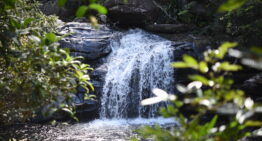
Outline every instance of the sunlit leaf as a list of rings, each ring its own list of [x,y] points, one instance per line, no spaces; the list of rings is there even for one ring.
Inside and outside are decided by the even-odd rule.
[[[244,3],[245,5],[246,0],[227,0],[227,2],[226,2],[219,7],[218,11],[221,12],[230,11],[240,8]]]
[[[167,91],[166,93],[164,90],[156,88],[155,87],[152,91],[152,93],[156,95],[157,97],[166,98],[168,97]]]
[[[73,116],[74,114],[71,109],[67,108],[64,108],[60,109],[70,114],[70,116]]]
[[[250,98],[246,98],[245,102],[244,103],[245,107],[248,109],[252,109],[254,104],[254,101]]]
[[[242,69],[242,67],[238,65],[232,64],[231,64],[228,62],[223,62],[218,66],[218,70],[229,71],[237,71],[241,69]]]
[[[77,17],[83,17],[88,9],[88,6],[80,6],[77,11],[76,14]]]
[[[89,19],[93,27],[97,27],[98,23],[97,19],[95,19],[97,18],[93,16],[89,16]]]
[[[189,66],[194,68],[198,68],[198,63],[196,59],[188,55],[183,55],[183,59],[185,63],[189,65]]]
[[[150,105],[158,103],[162,101],[162,99],[158,97],[151,97],[153,98],[148,98],[141,101],[141,105]]]
[[[190,90],[186,89],[188,88],[182,85],[178,84],[176,87],[178,91],[180,91],[182,93],[186,93]]]
[[[216,56],[220,59],[222,59],[224,57],[230,47],[231,48],[235,47],[239,44],[235,42],[226,42],[221,45],[220,46],[217,51]]]
[[[244,123],[245,125],[251,127],[249,126],[254,127],[261,127],[262,125],[261,121],[254,121],[248,120]]]
[[[200,89],[202,86],[202,82],[198,81],[194,81],[190,83],[187,85],[188,90],[189,89],[195,89],[193,88]]]
[[[182,62],[175,62],[171,64],[173,66],[171,67],[178,68],[188,68],[188,65],[186,63]]]
[[[107,14],[107,9],[103,6],[99,4],[93,3],[89,5],[88,8],[98,11],[100,14]]]
[[[208,72],[208,70],[209,70],[206,62],[201,61],[199,64],[199,70],[204,73]]]
[[[203,76],[199,75],[190,75],[189,78],[194,81],[199,81],[203,83],[205,85],[209,85],[209,80]]]
[[[58,41],[57,40],[57,38],[55,34],[53,33],[47,33],[45,37],[46,37],[47,40],[51,43]]]

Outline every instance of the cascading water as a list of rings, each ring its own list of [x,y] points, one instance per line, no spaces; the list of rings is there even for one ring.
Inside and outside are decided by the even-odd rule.
[[[120,39],[111,42],[112,53],[109,56],[107,61],[108,71],[105,78],[105,83],[103,87],[103,92],[101,100],[100,118],[121,118],[144,117],[156,117],[159,106],[163,106],[167,103],[162,103],[144,107],[145,106],[140,106],[140,101],[148,97],[152,97],[151,90],[154,88],[160,88],[169,92],[173,92],[174,81],[173,74],[173,70],[170,65],[173,58],[173,52],[171,48],[171,42],[154,35],[145,32],[137,29],[135,30],[131,30],[125,34]]]
[[[105,77],[105,83],[103,87],[103,94],[101,98],[101,105],[102,103],[100,114],[101,118],[89,122],[63,126],[57,126],[51,129],[45,126],[27,128],[31,131],[37,129],[41,129],[35,133],[37,134],[26,134],[29,136],[28,140],[60,140],[103,141],[124,141],[129,140],[131,136],[138,136],[132,131],[144,125],[148,125],[152,126],[158,124],[165,128],[172,128],[177,125],[174,118],[170,118],[156,117],[158,107],[162,105],[165,107],[166,103],[144,107],[140,105],[140,101],[144,99],[152,96],[151,89],[156,88],[160,88],[170,93],[173,93],[174,81],[174,73],[170,65],[172,61],[175,57],[173,53],[178,54],[177,49],[182,48],[187,49],[188,44],[176,44],[176,50],[174,50],[174,44],[157,36],[145,32],[141,30],[131,30],[121,35],[120,39],[110,39],[112,51],[108,57],[105,66],[108,66],[108,72]],[[77,33],[77,38],[69,36],[65,43],[70,43],[73,50],[78,49],[75,53],[83,53],[83,49],[86,49],[87,44],[92,53],[85,50],[84,54],[88,56],[98,52],[102,52],[106,53],[104,46],[104,42],[107,37],[104,37],[103,43],[99,38],[98,43],[94,42],[93,36],[90,36],[90,25],[86,25],[81,22],[80,26],[72,25],[72,29],[79,30]],[[95,40],[102,36],[103,36],[105,32],[101,32],[101,34],[95,34]],[[24,130],[22,130],[22,134],[25,135]],[[112,34],[109,31],[107,35]],[[99,46],[101,48],[95,48]]]

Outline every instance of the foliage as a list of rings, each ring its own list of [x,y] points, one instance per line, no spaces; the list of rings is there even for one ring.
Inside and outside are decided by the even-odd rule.
[[[57,41],[63,38],[55,36],[57,20],[56,17],[46,16],[41,13],[38,8],[38,3],[27,0],[4,0],[0,2],[0,54],[0,95],[0,121],[4,124],[9,124],[18,121],[23,121],[34,116],[36,111],[40,108],[49,104],[49,113],[61,109],[68,112],[73,116],[73,112],[71,98],[72,94],[75,93],[77,87],[80,86],[84,87],[88,93],[89,88],[93,89],[93,88],[89,81],[89,76],[85,74],[91,68],[86,64],[82,64],[78,58],[71,57],[68,50],[60,49]]]
[[[231,11],[239,8],[244,4],[245,4],[247,0],[229,0],[227,1],[223,4],[220,6],[218,10],[221,12],[226,11]]]
[[[239,43],[243,44],[247,46],[254,45],[261,45],[262,43],[260,38],[258,38],[262,36],[262,18],[261,14],[262,14],[260,9],[262,8],[262,1],[258,0],[249,0],[240,8],[236,9],[233,11],[226,12],[223,16],[220,17],[220,22],[225,28],[225,33],[235,37],[239,38]]]
[[[161,6],[158,6],[165,14],[168,20],[164,22],[171,23],[180,23],[193,24],[199,26],[207,26],[208,23],[212,22],[214,15],[219,4],[218,0],[206,1],[188,0],[190,1],[180,0],[168,0],[168,2],[164,1],[159,1]]]
[[[158,126],[152,127],[147,126],[137,131],[145,138],[152,137],[156,140],[198,141],[222,141],[226,140],[235,141],[251,134],[243,129],[247,127],[252,126],[262,126],[261,122],[257,121],[253,121],[249,119],[254,113],[257,106],[251,98],[247,98],[242,90],[232,88],[233,80],[229,78],[230,72],[234,72],[240,70],[241,66],[228,62],[223,60],[226,54],[230,48],[237,46],[238,43],[226,42],[217,49],[204,52],[204,58],[201,62],[192,57],[187,55],[183,55],[183,61],[173,63],[172,66],[176,68],[190,68],[199,72],[198,74],[190,75],[189,78],[193,81],[186,86],[177,85],[177,89],[183,94],[177,96],[168,94],[161,90],[154,91],[152,92],[158,96],[153,99],[162,99],[159,101],[169,100],[173,103],[166,108],[160,108],[161,114],[165,117],[173,117],[178,121],[178,126],[171,129],[162,129]],[[219,114],[223,113],[223,110],[229,106],[233,107],[237,110],[228,117],[229,122],[223,123],[218,123],[219,118]],[[194,109],[191,116],[186,116],[186,113],[182,110],[185,106]],[[150,98],[143,101],[142,104],[152,104],[159,102]],[[212,115],[212,120],[208,121],[203,121],[203,117],[210,115]],[[166,96],[166,99],[161,98]]]
[[[107,9],[103,6],[96,1],[98,0],[89,0],[89,5],[82,5],[77,9],[76,13],[76,17],[84,17],[89,10],[94,10],[100,14],[107,14]],[[97,22],[97,18],[96,20],[95,16],[91,15],[89,16],[89,20],[94,27],[96,27],[98,23]],[[58,2],[58,6],[63,7],[67,2],[67,0],[59,0]]]

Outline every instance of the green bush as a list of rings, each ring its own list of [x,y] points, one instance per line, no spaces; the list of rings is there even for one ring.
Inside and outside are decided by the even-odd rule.
[[[0,118],[1,124],[9,124],[18,121],[24,121],[31,117],[35,116],[35,111],[48,104],[53,104],[49,111],[51,113],[59,109],[69,112],[73,117],[73,106],[71,100],[71,96],[76,92],[76,88],[80,85],[85,88],[88,93],[89,88],[93,89],[93,88],[89,81],[89,77],[86,72],[90,69],[89,65],[80,63],[80,58],[71,57],[68,50],[60,49],[57,41],[62,37],[55,36],[57,18],[53,16],[46,16],[39,11],[38,5],[35,1],[27,0],[2,0],[0,3],[0,72]]]
[[[160,111],[161,115],[165,117],[174,117],[178,124],[178,126],[171,129],[161,129],[160,126],[151,127],[147,126],[137,131],[145,138],[149,137],[156,140],[163,141],[167,140],[186,141],[235,141],[251,134],[247,130],[243,130],[247,127],[254,126],[261,127],[261,121],[253,121],[249,119],[256,111],[256,106],[259,106],[250,98],[245,96],[243,90],[234,89],[232,88],[233,80],[229,77],[231,72],[237,71],[241,69],[241,66],[224,61],[224,57],[230,48],[237,46],[237,43],[226,42],[217,49],[211,50],[204,52],[204,58],[202,61],[198,61],[192,57],[187,55],[183,55],[183,61],[172,63],[173,67],[178,68],[190,68],[200,72],[197,74],[193,74],[188,77],[193,81],[186,86],[177,85],[177,89],[182,93],[179,95],[172,95],[168,94],[162,90],[154,89],[153,92],[157,97],[146,99],[142,101],[142,105],[154,104],[155,101],[171,101],[172,103],[166,108],[161,108]],[[218,122],[220,113],[225,113],[229,110],[228,108],[235,110],[228,118],[228,122],[224,122],[220,123]],[[190,114],[183,112],[184,107],[188,107],[192,110]],[[210,121],[203,120],[203,117],[208,116],[212,115]],[[159,99],[161,100],[154,100]]]

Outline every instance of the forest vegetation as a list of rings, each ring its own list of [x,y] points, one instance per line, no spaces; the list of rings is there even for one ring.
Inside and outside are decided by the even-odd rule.
[[[187,0],[159,0],[160,8],[166,14],[157,21],[167,24],[175,24],[179,23],[191,25],[195,27],[191,34],[208,36],[225,41],[217,47],[204,51],[202,59],[198,59],[185,54],[181,61],[175,62],[171,65],[178,69],[192,69],[195,73],[189,75],[190,84],[177,84],[178,95],[168,94],[163,90],[155,89],[156,97],[147,99],[141,102],[146,105],[154,104],[154,99],[161,99],[157,101],[170,101],[170,106],[159,109],[163,117],[174,117],[180,125],[175,130],[163,129],[159,126],[151,127],[147,126],[136,131],[145,138],[149,137],[156,140],[201,141],[222,141],[226,140],[235,141],[251,135],[251,131],[262,127],[261,117],[255,115],[262,112],[261,102],[254,97],[250,96],[235,86],[232,76],[238,70],[251,68],[260,73],[262,68],[262,0],[209,0],[203,1]],[[88,73],[92,68],[81,61],[82,57],[72,57],[69,50],[60,48],[58,41],[65,37],[56,35],[58,28],[58,16],[48,16],[42,13],[39,8],[40,3],[34,0],[0,0],[0,126],[24,122],[28,122],[40,113],[48,116],[57,111],[66,111],[73,119],[77,120],[75,113],[72,97],[76,92],[77,88],[81,87],[86,90],[85,99],[93,98],[88,93],[94,89],[91,83]],[[81,5],[76,12],[76,17],[88,16],[90,22],[95,26],[97,25],[96,15],[107,14],[108,10],[102,5],[103,1],[90,0],[88,5]],[[227,122],[222,122],[220,111],[228,106],[235,107],[236,112],[225,118]],[[195,107],[191,114],[182,113],[187,108]],[[67,0],[58,0],[58,5],[62,7],[66,4]],[[90,9],[97,11],[91,16],[87,14]],[[202,119],[208,116],[208,120]],[[205,10],[201,9],[204,5]],[[137,140],[134,136],[133,140]]]

